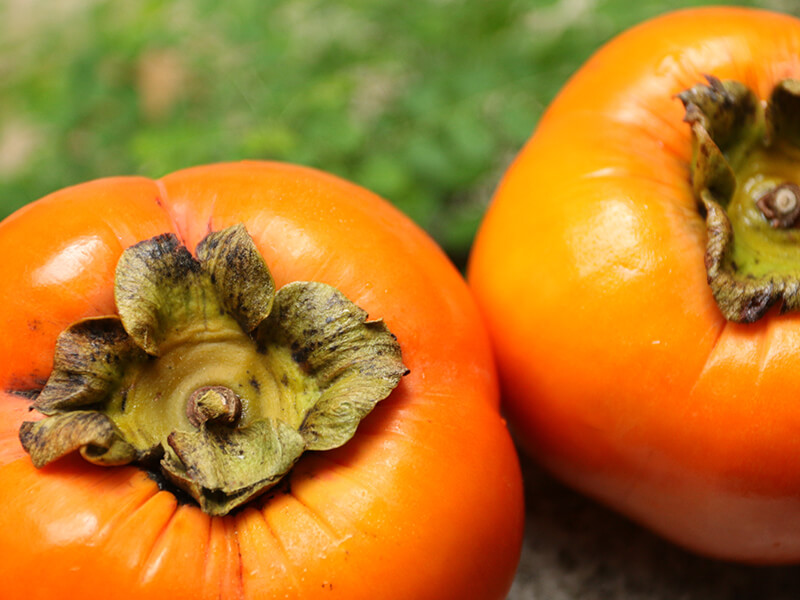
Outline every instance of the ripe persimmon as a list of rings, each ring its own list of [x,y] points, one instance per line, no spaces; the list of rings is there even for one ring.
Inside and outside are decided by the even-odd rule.
[[[767,563],[800,562],[800,406],[795,398],[800,385],[800,275],[797,215],[800,210],[800,120],[800,21],[790,16],[755,10],[718,7],[674,12],[631,29],[602,48],[574,75],[545,113],[535,133],[505,174],[477,237],[467,275],[493,336],[510,421],[522,444],[559,478],[695,552],[729,559]]]
[[[155,181],[137,177],[98,180],[59,191],[20,210],[0,224],[0,248],[4,255],[0,308],[0,576],[5,600],[69,598],[225,599],[312,598],[381,599],[504,598],[511,584],[521,547],[523,516],[521,479],[515,450],[499,412],[496,376],[487,335],[468,288],[438,247],[418,228],[387,203],[358,187],[315,170],[276,163],[247,162],[192,168]]]

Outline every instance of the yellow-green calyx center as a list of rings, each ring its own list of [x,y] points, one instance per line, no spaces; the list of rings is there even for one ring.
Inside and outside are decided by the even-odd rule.
[[[21,425],[20,440],[38,468],[77,449],[87,461],[102,465],[136,464],[160,470],[167,479],[190,494],[208,514],[222,515],[270,488],[283,477],[306,450],[328,450],[342,445],[353,436],[360,420],[394,389],[406,371],[398,343],[382,321],[366,321],[366,314],[332,286],[313,282],[293,282],[276,291],[267,266],[242,225],[209,234],[198,246],[195,259],[173,234],[161,235],[125,250],[116,268],[115,292],[118,315],[76,321],[58,337],[52,375],[32,406],[47,418]]]
[[[708,85],[698,85],[679,95],[686,109],[685,120],[692,126],[693,142],[692,180],[694,191],[705,212],[708,236],[705,262],[710,286],[720,309],[727,319],[738,322],[752,322],[762,317],[773,304],[780,302],[783,311],[800,309],[800,186],[800,81],[784,80],[775,87],[768,101],[761,101],[741,83],[708,77]]]

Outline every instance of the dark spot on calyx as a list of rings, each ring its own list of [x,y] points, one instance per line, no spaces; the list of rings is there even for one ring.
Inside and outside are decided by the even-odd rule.
[[[144,471],[150,479],[154,481],[160,491],[165,491],[172,494],[175,498],[178,505],[197,505],[196,501],[186,492],[177,486],[170,482],[160,469],[155,466],[152,468],[146,468]]]
[[[292,358],[295,363],[301,364],[306,362],[311,351],[311,349],[307,348],[302,348],[292,353]]]
[[[41,389],[9,389],[5,390],[8,394],[24,398],[28,400],[33,401],[38,397],[41,392]],[[32,406],[30,410],[33,410]]]

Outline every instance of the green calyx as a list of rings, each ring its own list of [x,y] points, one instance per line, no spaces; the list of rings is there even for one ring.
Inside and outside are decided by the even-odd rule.
[[[773,304],[780,301],[782,311],[800,309],[800,186],[800,82],[787,79],[776,86],[767,102],[761,101],[742,83],[708,77],[708,85],[698,85],[678,95],[686,109],[685,121],[691,125],[693,138],[692,182],[695,193],[705,213],[708,236],[705,261],[709,283],[718,306],[728,320],[749,323],[761,318]]]
[[[406,371],[398,342],[381,321],[366,321],[366,314],[332,286],[314,282],[293,282],[276,291],[268,268],[242,225],[209,234],[198,246],[195,259],[173,234],[160,235],[125,250],[116,268],[115,297],[119,315],[78,320],[58,336],[52,375],[32,406],[47,417],[20,426],[20,441],[38,468],[76,450],[88,461],[102,465],[138,464],[149,469],[159,469],[167,479],[190,494],[207,514],[221,515],[266,491],[289,471],[305,450],[332,450],[351,439],[360,421],[395,388]]]

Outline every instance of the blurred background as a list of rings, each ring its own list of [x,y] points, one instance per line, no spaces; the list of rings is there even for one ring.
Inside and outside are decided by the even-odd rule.
[[[98,177],[133,173],[154,177],[195,164],[251,158],[290,161],[330,171],[369,188],[394,203],[434,236],[458,266],[463,268],[476,228],[501,174],[533,130],[542,111],[574,70],[600,45],[625,28],[668,9],[705,4],[697,1],[609,0],[351,0],[194,0],[114,2],[107,0],[0,0],[0,217],[56,189]],[[755,0],[735,3],[800,14],[800,0]]]

